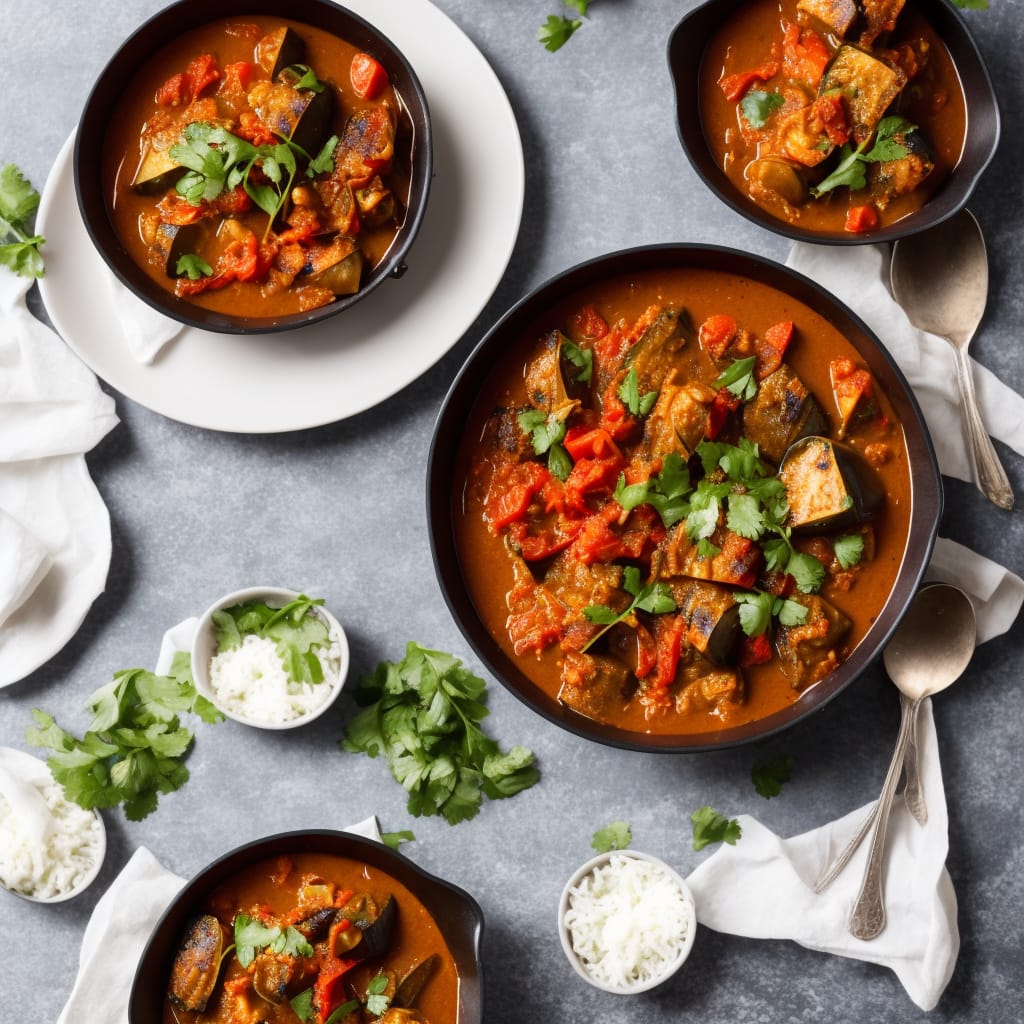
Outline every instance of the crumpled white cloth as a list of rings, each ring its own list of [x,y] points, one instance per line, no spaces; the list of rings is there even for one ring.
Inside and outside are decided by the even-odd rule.
[[[0,268],[0,564],[0,688],[23,678],[59,650],[78,628],[95,598],[103,590],[110,561],[111,543],[108,511],[87,470],[84,455],[118,422],[112,398],[101,391],[94,375],[47,326],[30,314],[24,299],[32,282]]]
[[[139,847],[98,902],[87,925],[83,938],[77,975],[70,996],[56,1024],[126,1024],[128,1000],[135,971],[147,942],[158,920],[185,883],[185,879],[165,868],[146,847]],[[375,816],[341,830],[379,841],[381,837]]]
[[[915,328],[888,290],[889,247],[881,245],[845,246],[840,253],[836,247],[797,243],[792,247],[786,264],[822,285],[857,313],[885,345],[911,384],[929,429],[942,474],[972,482],[970,458],[964,436],[953,348],[946,340]],[[981,416],[990,434],[1024,456],[1024,398],[1002,383],[992,372],[972,359],[973,375]]]
[[[151,364],[166,344],[182,332],[184,325],[160,313],[129,291],[116,277],[113,273],[108,271],[105,276],[107,285],[112,297],[113,305],[117,312],[117,326],[121,333],[124,347],[140,363]]]

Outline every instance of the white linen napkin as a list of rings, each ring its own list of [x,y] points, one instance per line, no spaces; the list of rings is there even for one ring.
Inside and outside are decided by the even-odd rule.
[[[126,1024],[128,1001],[135,971],[147,942],[159,918],[185,883],[184,879],[164,867],[146,847],[139,847],[98,902],[88,923],[83,937],[78,970],[70,996],[56,1024]],[[376,819],[372,816],[341,830],[379,841],[381,837]]]
[[[165,316],[131,293],[109,270],[105,276],[117,315],[117,323],[122,335],[125,349],[140,363],[151,364],[166,344],[182,332],[184,325]]]
[[[48,327],[31,315],[24,301],[32,282],[0,268],[0,540],[0,688],[21,679],[55,653],[74,634],[96,596],[103,591],[110,559],[110,530],[107,510],[89,475],[83,455],[118,423],[112,398],[101,391],[94,375]]]
[[[786,264],[817,282],[853,309],[881,339],[909,381],[921,407],[934,444],[942,474],[972,482],[970,459],[963,432],[953,347],[944,339],[916,329],[888,291],[889,247],[880,245],[846,246],[841,252],[834,247],[797,243],[792,247]],[[1002,383],[995,375],[972,359],[973,376],[982,418],[990,434],[1024,456],[1024,398]]]

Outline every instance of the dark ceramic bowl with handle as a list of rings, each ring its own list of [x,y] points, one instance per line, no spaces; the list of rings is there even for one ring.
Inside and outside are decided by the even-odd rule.
[[[666,55],[674,91],[677,133],[686,157],[701,180],[719,200],[742,216],[768,230],[794,240],[834,245],[852,245],[886,242],[924,231],[954,215],[965,206],[997,149],[1000,135],[1000,113],[995,91],[982,56],[963,17],[948,0],[920,0],[907,4],[927,20],[949,52],[962,93],[966,122],[961,153],[946,177],[916,211],[872,230],[855,233],[840,229],[824,230],[779,216],[758,204],[737,187],[709,146],[704,88],[719,89],[716,80],[723,69],[716,64],[706,66],[710,42],[743,5],[731,0],[706,0],[683,17],[670,36]]]
[[[210,863],[186,883],[157,922],[136,970],[128,1006],[128,1024],[152,1024],[163,1019],[174,960],[189,923],[201,912],[212,893],[255,865],[299,854],[328,855],[354,861],[400,883],[416,898],[436,924],[450,952],[458,978],[458,1006],[456,1019],[462,1024],[482,1024],[484,995],[481,956],[483,913],[474,898],[460,888],[426,872],[398,852],[374,840],[343,831],[325,829],[290,831],[269,836],[239,846]],[[400,899],[396,913],[403,914]]]
[[[450,611],[464,637],[493,676],[521,701],[552,723],[579,736],[613,746],[641,751],[692,752],[735,746],[761,740],[799,723],[843,692],[876,660],[906,611],[922,579],[931,554],[942,507],[942,486],[931,440],[910,386],[882,344],[853,312],[815,282],[784,266],[747,253],[715,246],[663,244],[620,251],[579,264],[541,285],[503,316],[470,354],[450,389],[436,422],[428,460],[427,505],[429,532],[436,575]],[[478,426],[495,393],[492,376],[505,353],[521,351],[526,335],[532,341],[551,329],[550,311],[576,309],[577,295],[591,296],[607,282],[640,282],[644,274],[681,271],[719,272],[739,277],[739,295],[747,282],[770,288],[825,320],[848,341],[889,400],[902,426],[909,480],[906,539],[895,559],[899,567],[867,630],[840,665],[782,709],[744,723],[692,731],[683,723],[653,732],[629,728],[578,713],[531,676],[534,654],[513,655],[504,633],[505,599],[508,581],[473,569],[480,557],[469,550],[463,538],[468,480],[467,453],[479,435]],[[481,608],[483,603],[492,609],[488,622]],[[468,579],[477,580],[475,594]]]
[[[351,11],[328,0],[293,0],[284,8],[273,0],[178,0],[145,22],[120,46],[100,74],[85,103],[75,139],[73,174],[79,209],[89,235],[100,256],[123,285],[152,308],[181,323],[209,331],[236,334],[269,333],[289,330],[336,316],[387,282],[398,288],[426,209],[432,173],[432,131],[427,99],[414,69],[396,45],[370,22]],[[408,180],[408,195],[399,197],[394,237],[375,266],[365,265],[357,291],[349,293],[337,287],[334,300],[307,310],[273,310],[264,314],[252,300],[244,309],[214,310],[175,295],[146,272],[121,238],[112,213],[113,198],[106,154],[112,112],[136,76],[159,51],[179,36],[220,19],[251,19],[266,16],[322,31],[375,58],[384,69],[397,97],[394,164]],[[329,69],[337,96],[349,88],[347,69]],[[313,264],[308,261],[296,279],[307,273]],[[302,184],[301,169],[294,182]]]

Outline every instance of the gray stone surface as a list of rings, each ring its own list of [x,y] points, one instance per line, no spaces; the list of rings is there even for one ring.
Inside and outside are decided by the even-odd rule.
[[[503,742],[532,746],[544,771],[541,784],[455,828],[435,819],[411,820],[383,762],[340,754],[336,746],[349,700],[313,727],[294,733],[259,733],[231,723],[199,728],[188,785],[140,824],[108,811],[109,850],[100,881],[81,900],[55,907],[30,906],[0,892],[7,955],[0,981],[5,1020],[54,1021],[70,989],[84,927],[99,896],[140,844],[184,876],[241,841],[283,829],[344,824],[375,812],[386,830],[414,828],[411,859],[475,893],[486,915],[485,959],[489,1022],[564,1021],[882,1022],[1022,1020],[1021,929],[1024,868],[1020,740],[1024,722],[1020,692],[1024,629],[980,648],[963,683],[935,703],[951,817],[949,867],[958,895],[962,950],[951,984],[933,1014],[919,1013],[889,970],[813,952],[786,941],[748,941],[702,929],[687,968],[671,984],[632,1000],[605,995],[580,983],[560,953],[553,917],[562,883],[588,854],[591,832],[616,817],[631,821],[636,844],[688,874],[705,855],[692,852],[688,813],[706,802],[729,814],[751,812],[781,834],[795,834],[849,811],[877,795],[897,730],[897,697],[878,666],[809,722],[758,747],[685,757],[646,755],[594,746],[550,726],[492,682],[489,732]],[[507,273],[478,320],[438,364],[383,405],[339,424],[278,437],[230,436],[179,425],[115,394],[121,425],[89,455],[89,467],[110,509],[115,547],[108,585],[72,641],[44,667],[0,695],[0,743],[21,747],[32,707],[51,709],[72,730],[86,725],[85,697],[121,667],[153,664],[163,631],[225,591],[256,582],[299,586],[324,595],[350,631],[354,676],[400,654],[409,639],[452,651],[480,670],[443,604],[431,566],[423,511],[425,460],[434,417],[459,365],[491,322],[532,287],[575,261],[624,246],[663,240],[721,242],[784,260],[788,244],[749,224],[707,194],[678,148],[664,51],[669,32],[692,2],[613,0],[593,5],[591,18],[563,51],[549,55],[534,39],[536,27],[558,4],[437,0],[489,58],[507,90],[521,127],[529,178],[522,230]],[[16,161],[38,186],[75,123],[89,85],[115,47],[159,3],[6,0],[0,78],[0,162]],[[990,311],[977,341],[976,356],[1016,389],[1024,389],[1024,262],[1019,257],[1024,218],[1021,138],[1010,129],[971,206],[985,229],[992,259]],[[948,480],[942,532],[1024,572],[1024,513],[1000,513],[968,485]],[[991,0],[991,10],[967,12],[1012,129],[1024,104],[1020,57],[1024,36],[1016,0]],[[776,801],[757,798],[748,779],[753,761],[786,751],[797,761],[793,780]],[[1001,448],[1015,491],[1024,501],[1024,460]]]

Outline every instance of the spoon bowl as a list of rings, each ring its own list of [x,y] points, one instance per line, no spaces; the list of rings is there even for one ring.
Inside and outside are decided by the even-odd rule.
[[[968,349],[973,336],[984,315],[988,291],[988,265],[986,247],[980,227],[971,213],[965,209],[927,231],[898,240],[893,246],[890,275],[893,294],[915,327],[944,338],[954,349],[969,452],[974,479],[981,490],[994,504],[1005,509],[1013,508],[1014,495],[978,410]]]

